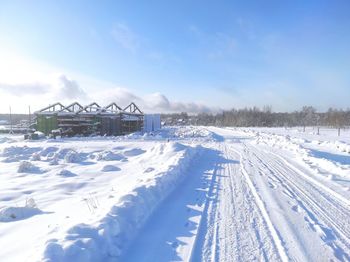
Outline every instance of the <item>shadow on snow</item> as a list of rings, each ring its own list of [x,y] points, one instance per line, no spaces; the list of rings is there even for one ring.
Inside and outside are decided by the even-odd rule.
[[[187,175],[185,179],[162,203],[148,219],[146,223],[122,257],[121,261],[181,261],[183,260],[176,251],[186,248],[186,239],[196,237],[199,245],[204,240],[199,236],[194,236],[198,227],[198,217],[205,219],[208,206],[211,201],[217,201],[217,192],[220,188],[216,180],[219,175],[218,171],[223,164],[233,163],[238,164],[238,161],[223,158],[220,151],[204,148],[205,152],[195,159],[190,168],[186,171]],[[187,256],[189,259],[191,247]]]

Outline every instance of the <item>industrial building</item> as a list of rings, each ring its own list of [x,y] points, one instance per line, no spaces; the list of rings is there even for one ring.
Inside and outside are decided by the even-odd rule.
[[[80,135],[123,135],[143,130],[144,120],[144,113],[137,107],[135,103],[132,103],[123,109],[115,103],[112,103],[104,107],[102,107],[95,102],[85,106],[75,102],[65,107],[60,103],[56,103],[40,110],[34,113],[36,117],[36,130],[42,132],[47,135],[53,134],[57,134],[65,136]]]

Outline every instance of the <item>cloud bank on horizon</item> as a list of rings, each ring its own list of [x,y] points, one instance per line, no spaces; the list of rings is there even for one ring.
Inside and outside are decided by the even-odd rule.
[[[87,104],[91,102],[97,102],[102,106],[114,102],[123,107],[134,101],[141,109],[147,113],[171,113],[178,112],[199,113],[203,112],[210,113],[220,112],[220,107],[208,107],[203,104],[191,102],[187,103],[170,101],[166,96],[160,93],[154,93],[143,96],[138,96],[126,88],[116,87],[95,91],[88,93],[78,85],[77,81],[70,79],[65,75],[60,75],[54,83],[50,84],[34,83],[8,84],[0,83],[0,91],[3,97],[6,97],[9,102],[5,108],[1,108],[3,113],[7,113],[9,105],[14,107],[18,113],[24,113],[28,105],[32,106],[36,110],[59,101],[63,103],[69,104],[76,101],[83,104]]]
[[[13,75],[17,78],[22,79],[27,82],[21,82],[11,79],[0,79],[0,101],[2,102],[0,106],[0,112],[7,113],[11,105],[17,113],[24,113],[29,105],[36,110],[59,101],[68,104],[76,101],[80,103],[87,104],[91,102],[96,102],[102,105],[106,105],[112,102],[115,102],[122,107],[134,102],[138,104],[143,111],[151,113],[160,112],[164,113],[181,112],[195,113],[206,112],[216,112],[220,111],[219,107],[209,107],[200,103],[188,102],[190,103],[178,102],[169,100],[166,96],[158,92],[147,94],[141,96],[126,88],[120,87],[112,83],[101,81],[80,75],[78,76],[87,88],[83,88],[79,83],[79,81],[71,78],[65,74],[55,73],[56,69],[45,67],[32,62],[23,62],[22,59],[17,57],[21,63],[17,61],[13,68],[7,67],[6,69],[0,65],[0,69],[4,72],[8,72],[7,76]],[[23,72],[27,72],[27,77]],[[37,78],[30,77],[35,75]],[[12,61],[16,61],[15,57]]]
[[[0,113],[8,113],[10,105],[14,113],[24,113],[28,110],[28,106],[31,106],[32,110],[37,110],[59,101],[68,105],[69,104],[76,101],[83,104],[87,104],[93,102],[97,102],[102,106],[110,103],[115,102],[122,107],[127,105],[132,102],[136,102],[145,113],[161,113],[184,112],[192,113],[209,112],[218,112],[222,109],[216,106],[207,106],[199,102],[179,102],[170,100],[163,94],[156,92],[141,95],[133,91],[129,88],[121,87],[116,84],[73,72],[63,73],[64,69],[58,68],[26,57],[22,55],[11,53],[10,51],[4,52],[0,51],[0,70],[3,74],[0,75]]]

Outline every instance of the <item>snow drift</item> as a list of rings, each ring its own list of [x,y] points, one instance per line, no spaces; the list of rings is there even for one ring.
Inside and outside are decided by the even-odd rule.
[[[166,159],[176,152],[180,154],[176,162],[165,171],[156,173],[151,181],[146,185],[139,186],[129,193],[120,198],[118,203],[112,207],[106,216],[94,225],[85,224],[81,224],[74,226],[67,231],[64,239],[52,239],[47,242],[43,256],[43,261],[104,261],[109,257],[118,258],[155,209],[185,178],[187,174],[186,170],[195,156],[201,151],[199,146],[193,148],[177,143],[168,143],[159,145],[153,148],[149,154],[157,155]]]

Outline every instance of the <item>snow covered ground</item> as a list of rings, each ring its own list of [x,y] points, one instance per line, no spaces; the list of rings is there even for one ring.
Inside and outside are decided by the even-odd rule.
[[[350,135],[338,136],[335,130],[318,134],[313,131],[302,132],[296,129],[188,127],[165,128],[154,134],[135,134],[124,137],[114,137],[76,138],[34,141],[23,141],[21,136],[0,135],[0,247],[0,261],[272,261],[313,261],[350,261]]]

